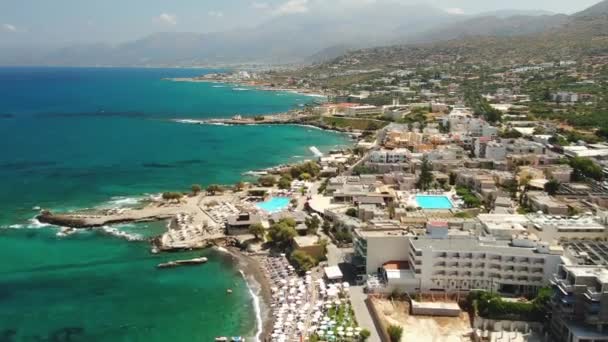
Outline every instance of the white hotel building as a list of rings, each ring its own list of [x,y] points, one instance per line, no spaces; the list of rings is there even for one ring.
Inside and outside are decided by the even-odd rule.
[[[563,262],[563,248],[556,246],[551,246],[525,235],[514,236],[510,241],[475,237],[465,234],[449,235],[433,234],[422,236],[408,235],[397,231],[387,232],[374,232],[358,230],[356,234],[355,253],[365,261],[366,274],[377,274],[386,281],[385,291],[389,292],[395,289],[410,293],[421,291],[455,292],[479,289],[509,293],[533,293],[540,287],[547,285],[552,276]],[[393,266],[389,268],[384,264],[394,264],[397,260],[402,269],[395,270]]]

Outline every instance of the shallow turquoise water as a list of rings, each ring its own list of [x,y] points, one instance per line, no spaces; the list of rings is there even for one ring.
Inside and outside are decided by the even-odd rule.
[[[252,126],[232,127],[192,125],[173,122],[169,119],[215,117],[283,111],[311,101],[310,97],[250,90],[245,92],[203,83],[179,83],[161,80],[165,77],[195,76],[207,71],[180,69],[134,69],[0,68],[0,261],[0,341],[208,341],[217,335],[250,335],[255,329],[253,305],[244,280],[229,259],[211,253],[209,263],[204,266],[157,271],[155,265],[164,261],[199,256],[199,252],[156,256],[150,254],[148,242],[129,242],[98,230],[83,232],[66,237],[56,237],[56,228],[42,227],[30,220],[36,213],[33,206],[61,210],[101,206],[110,207],[133,202],[130,198],[170,190],[188,190],[191,184],[232,183],[240,179],[243,172],[310,157],[309,146],[314,145],[323,151],[349,142],[344,136],[308,128],[289,126]],[[162,233],[164,223],[119,226],[120,231],[146,238]],[[226,287],[234,290],[231,296],[226,296]]]
[[[290,203],[290,199],[286,197],[272,197],[266,201],[256,204],[257,207],[269,213],[273,213],[278,212],[286,208],[289,204]]]
[[[416,195],[416,200],[419,206],[424,209],[449,209],[453,208],[451,201],[445,196],[436,196]]]

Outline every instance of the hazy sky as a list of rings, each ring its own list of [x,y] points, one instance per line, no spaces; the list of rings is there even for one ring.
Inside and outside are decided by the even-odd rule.
[[[254,1],[250,0],[0,0],[0,43],[47,44],[63,44],[77,42],[121,42],[139,38],[151,33],[162,31],[206,32],[253,26],[273,17],[297,13],[313,13],[321,11],[325,13],[342,12],[346,9],[373,3],[395,1],[408,4],[428,4],[455,14],[471,14],[502,9],[538,9],[561,13],[571,13],[584,9],[600,0],[513,0],[509,1],[487,0],[258,0]]]

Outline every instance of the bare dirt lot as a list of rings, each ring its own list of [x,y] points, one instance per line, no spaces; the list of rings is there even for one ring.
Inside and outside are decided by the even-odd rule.
[[[412,316],[409,315],[409,303],[405,301],[392,301],[389,299],[373,299],[372,301],[385,325],[386,326],[393,324],[403,326],[403,331],[402,342],[467,342],[471,341],[470,335],[471,331],[469,318],[467,314],[463,312],[459,317],[446,317]]]

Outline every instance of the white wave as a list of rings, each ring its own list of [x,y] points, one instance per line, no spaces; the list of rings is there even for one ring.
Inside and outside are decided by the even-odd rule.
[[[107,234],[117,237],[125,239],[129,241],[143,241],[144,239],[141,235],[129,233],[122,231],[115,227],[106,226],[102,226],[102,227],[96,229],[100,230]]]
[[[224,88],[227,86],[217,85],[215,85],[211,87],[215,88]]]
[[[260,299],[259,295],[254,292],[250,284],[248,279],[243,271],[239,270],[241,274],[246,281],[247,287],[250,294],[253,300],[253,305],[256,317],[256,330],[255,341],[259,342],[261,341],[260,337],[263,331],[263,327],[262,314],[260,304]]]
[[[244,88],[234,88],[231,90],[238,91],[249,91],[252,89]]]
[[[209,123],[209,125],[220,126],[232,126],[232,125],[224,123],[216,122],[218,123]]]
[[[39,229],[40,228],[49,227],[53,225],[46,223],[44,223],[40,222],[37,218],[33,217],[35,218],[30,219],[28,222],[27,228]]]
[[[15,229],[19,229],[24,228],[24,225],[22,224],[13,224],[8,226],[2,227],[4,228]]]
[[[202,122],[198,120],[188,119],[175,119],[174,122],[190,124],[201,124]]]
[[[112,197],[111,201],[107,203],[110,204],[118,206],[125,206],[134,205],[138,204],[141,200],[141,198],[139,197],[123,197],[120,196],[116,197]]]

